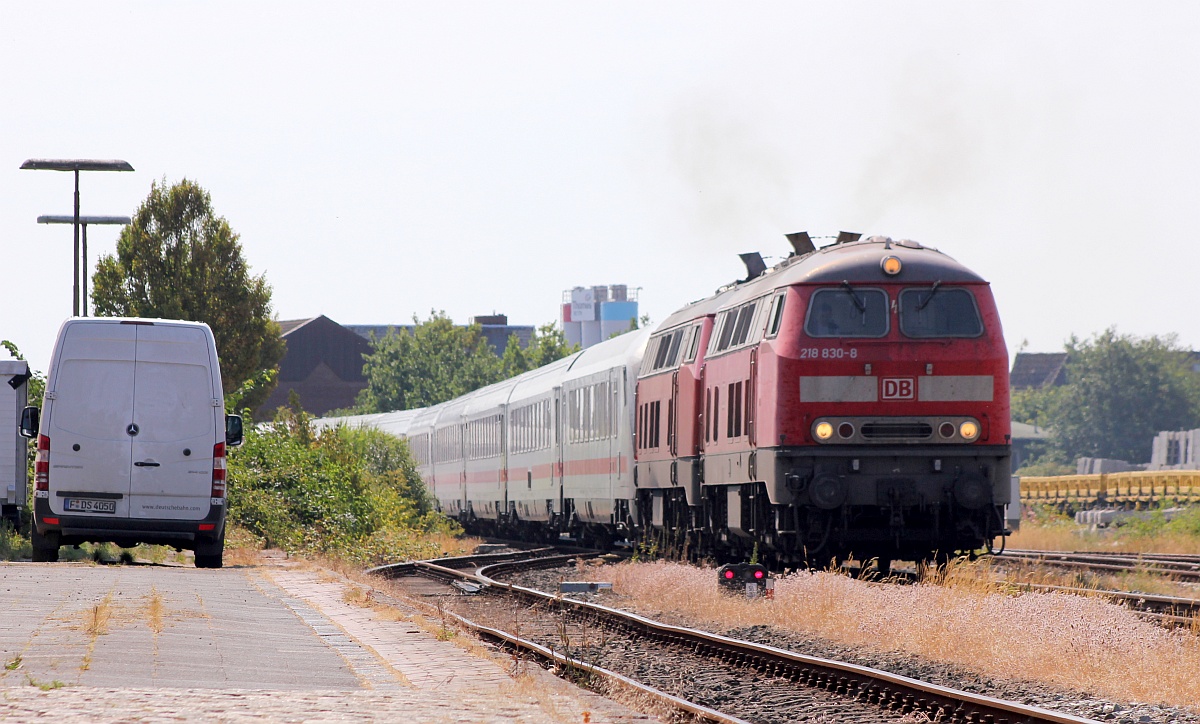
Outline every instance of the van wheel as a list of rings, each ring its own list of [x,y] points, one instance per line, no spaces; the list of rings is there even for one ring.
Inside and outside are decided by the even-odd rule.
[[[212,555],[206,555],[198,553],[195,556],[195,568],[222,568],[223,564],[223,553],[219,553]]]
[[[221,537],[213,543],[209,544],[199,544],[195,549],[194,554],[195,568],[221,568],[223,564],[224,532],[223,530]]]
[[[40,534],[34,526],[31,530],[32,562],[57,562],[58,558],[61,536],[57,530],[44,535]]]

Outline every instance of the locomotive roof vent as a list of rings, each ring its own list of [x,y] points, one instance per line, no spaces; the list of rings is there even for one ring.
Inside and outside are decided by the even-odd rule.
[[[805,231],[784,234],[795,251],[793,255],[798,256],[810,253],[817,250],[809,234]]]
[[[862,237],[861,233],[842,231],[840,231],[836,239],[835,244],[842,244],[857,241]]]
[[[766,270],[766,265],[760,253],[756,252],[738,254],[747,268],[748,276],[742,281],[750,281],[762,275]]]

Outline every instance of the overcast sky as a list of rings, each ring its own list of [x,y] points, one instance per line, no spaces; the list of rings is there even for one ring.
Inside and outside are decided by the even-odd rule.
[[[992,281],[1010,350],[1057,351],[1071,334],[1087,337],[1110,326],[1139,335],[1176,333],[1184,345],[1200,349],[1200,248],[1194,211],[1200,196],[1200,7],[1194,3],[718,2],[44,3],[0,1],[0,338],[13,341],[43,370],[59,324],[71,313],[71,227],[37,225],[37,215],[71,213],[71,174],[17,169],[28,158],[120,158],[136,172],[83,174],[82,213],[131,215],[156,180],[193,179],[210,192],[215,209],[238,231],[254,273],[266,273],[279,320],[324,314],[341,323],[401,323],[440,309],[462,323],[475,314],[506,313],[515,325],[557,320],[562,291],[573,286],[620,283],[641,288],[642,310],[656,320],[745,273],[736,253],[758,250],[771,261],[789,251],[783,233],[835,234],[841,229],[913,239],[945,251]],[[91,256],[115,250],[115,229],[89,229]]]

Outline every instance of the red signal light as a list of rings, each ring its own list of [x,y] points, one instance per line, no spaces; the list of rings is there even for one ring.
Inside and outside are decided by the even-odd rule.
[[[753,575],[755,579],[761,579],[765,577],[765,572],[761,569],[754,569]]]
[[[728,569],[724,571],[724,575],[725,579],[730,580],[735,577],[735,573],[732,569]]]

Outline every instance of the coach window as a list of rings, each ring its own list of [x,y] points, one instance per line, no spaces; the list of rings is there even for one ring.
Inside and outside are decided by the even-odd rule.
[[[861,337],[884,337],[888,331],[888,300],[884,290],[861,288],[844,285],[843,287],[822,289],[814,292],[810,300],[804,331],[809,337],[828,338]]]
[[[911,288],[900,291],[900,327],[903,335],[914,338],[953,337],[968,338],[981,336],[983,332],[983,324],[973,294],[965,288],[941,288],[939,284],[928,288]]]

